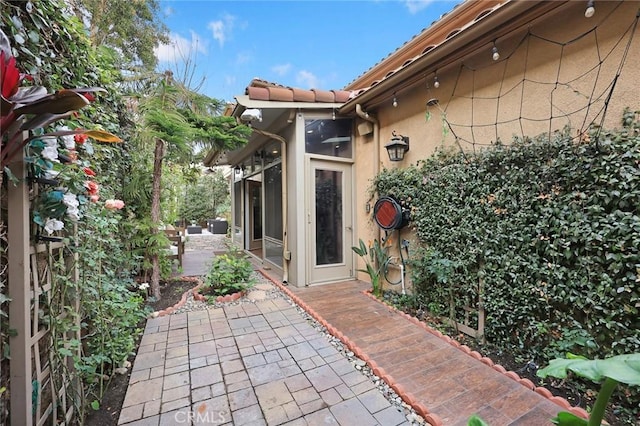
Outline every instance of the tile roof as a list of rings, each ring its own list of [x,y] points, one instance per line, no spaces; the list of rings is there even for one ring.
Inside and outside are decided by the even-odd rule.
[[[253,100],[292,102],[323,103],[343,103],[348,101],[352,96],[352,91],[336,90],[328,90],[310,89],[310,90],[288,87],[256,78],[254,78],[244,92]]]
[[[448,41],[480,20],[498,9],[506,3],[513,0],[487,0],[479,1],[468,0],[457,3],[451,11],[442,15],[429,26],[386,57],[363,73],[346,86],[345,89],[352,91],[354,97],[365,92],[405,68],[437,47]]]

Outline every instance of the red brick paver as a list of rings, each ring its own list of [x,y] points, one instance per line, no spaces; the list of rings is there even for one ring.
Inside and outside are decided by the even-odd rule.
[[[530,426],[552,425],[550,419],[565,408],[543,396],[544,392],[534,391],[530,382],[521,379],[513,372],[504,373],[501,368],[465,347],[459,348],[444,336],[398,311],[385,305],[366,294],[369,285],[358,280],[304,288],[280,287],[298,303],[345,341],[357,355],[366,360],[409,403],[423,413],[432,424],[455,425],[466,425],[470,416],[475,413],[493,426],[509,425]],[[277,278],[271,278],[278,284]]]

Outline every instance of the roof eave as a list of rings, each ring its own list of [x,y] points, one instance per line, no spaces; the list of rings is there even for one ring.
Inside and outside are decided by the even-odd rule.
[[[355,106],[359,104],[366,108],[370,104],[375,104],[380,96],[385,96],[392,91],[397,91],[399,87],[408,87],[424,77],[425,73],[437,69],[439,70],[459,60],[473,51],[497,38],[514,30],[519,17],[526,13],[526,19],[532,20],[541,15],[568,2],[566,1],[555,1],[551,2],[540,0],[536,1],[509,1],[494,12],[439,45],[428,53],[422,56],[369,89],[346,102],[339,110],[339,114],[350,114],[355,110]],[[527,13],[533,10],[537,10],[540,13]]]
[[[250,99],[248,95],[236,96],[237,105],[246,108],[281,109],[338,109],[345,103],[311,102],[295,102],[297,101],[290,102],[276,101],[256,100]],[[233,111],[233,115],[236,116],[241,113],[240,109],[236,107]]]

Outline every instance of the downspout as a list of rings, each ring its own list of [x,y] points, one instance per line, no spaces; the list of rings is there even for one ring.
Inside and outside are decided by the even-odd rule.
[[[380,167],[380,146],[379,129],[379,125],[378,120],[367,112],[363,111],[361,104],[355,104],[355,110],[356,114],[361,118],[373,124],[373,131],[374,153],[374,163],[373,172],[375,177],[379,173]]]
[[[379,124],[378,120],[367,112],[363,111],[361,104],[355,104],[355,110],[356,114],[363,119],[373,124],[373,140],[374,146],[373,171],[374,177],[377,176],[380,170],[380,143],[379,128]],[[381,240],[381,228],[378,228],[378,239]]]
[[[289,264],[291,256],[288,246],[288,217],[287,213],[288,199],[287,170],[287,148],[285,138],[279,135],[261,129],[251,128],[254,132],[281,142],[281,160],[282,182],[282,210],[283,232],[283,274],[282,283],[288,283]]]

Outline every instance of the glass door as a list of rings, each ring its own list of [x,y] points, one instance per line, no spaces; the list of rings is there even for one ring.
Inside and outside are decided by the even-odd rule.
[[[262,258],[262,243],[263,239],[262,230],[263,223],[262,216],[262,189],[261,174],[259,173],[246,179],[247,191],[247,211],[246,209],[248,228],[247,226],[248,246],[250,252],[260,258]]]
[[[352,185],[350,164],[316,160],[311,159],[310,164],[310,199],[307,207],[309,268],[308,283],[313,284],[353,278],[352,261],[353,257],[351,249],[353,236],[352,224],[351,189]]]

